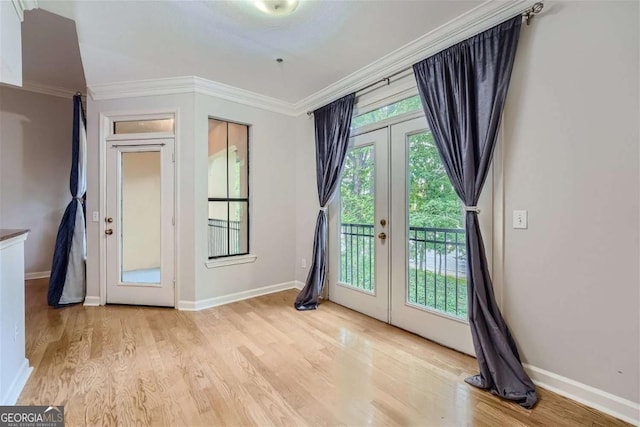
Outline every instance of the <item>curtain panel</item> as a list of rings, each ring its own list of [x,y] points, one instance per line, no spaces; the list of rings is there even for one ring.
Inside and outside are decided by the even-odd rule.
[[[478,219],[477,203],[490,166],[517,48],[521,24],[521,15],[447,49],[414,65],[414,72],[425,113],[439,153],[451,183],[465,206],[469,322],[480,373],[465,380],[468,384],[488,390],[494,394],[516,402],[526,408],[532,408],[537,400],[534,384],[523,369],[515,342],[496,302]]]
[[[314,111],[316,152],[316,172],[318,196],[320,207],[315,228],[311,267],[304,287],[297,296],[294,306],[299,310],[312,310],[317,308],[325,280],[327,259],[327,219],[326,212],[327,206],[334,194],[339,183],[347,151],[355,97],[355,92]]]
[[[81,95],[77,94],[73,99],[73,126],[72,149],[72,161],[70,177],[70,190],[72,198],[65,211],[59,227],[55,246],[47,299],[50,306],[58,307],[83,302],[85,297],[86,289],[85,261],[86,255],[86,231],[84,197],[86,192],[86,124],[82,104]]]

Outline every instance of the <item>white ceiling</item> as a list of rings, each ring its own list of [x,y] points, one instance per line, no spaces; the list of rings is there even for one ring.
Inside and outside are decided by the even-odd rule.
[[[300,101],[481,4],[479,0],[383,0],[336,1],[302,0],[295,13],[286,17],[275,17],[262,14],[248,0],[240,1],[77,1],[39,0],[38,7],[75,20],[87,86],[118,82],[193,75],[293,103]],[[275,61],[278,57],[285,59],[280,65]],[[52,73],[65,73],[53,68]]]

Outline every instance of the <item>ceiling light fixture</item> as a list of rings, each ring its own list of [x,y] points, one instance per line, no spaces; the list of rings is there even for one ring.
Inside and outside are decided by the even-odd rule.
[[[253,2],[257,8],[261,11],[269,15],[284,16],[288,15],[295,11],[298,5],[299,1],[297,0],[257,0]]]

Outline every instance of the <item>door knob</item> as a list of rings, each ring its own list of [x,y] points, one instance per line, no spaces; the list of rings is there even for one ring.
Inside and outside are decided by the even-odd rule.
[[[106,235],[111,235],[113,234],[113,230],[111,229],[106,229],[105,232]]]
[[[107,223],[111,223],[113,222],[113,218],[109,217],[105,218],[105,220]]]
[[[382,219],[380,220],[380,224],[383,228],[385,226],[387,222],[386,219]]]
[[[387,236],[386,235],[384,232],[382,232],[378,234],[378,238],[382,240],[385,240]]]

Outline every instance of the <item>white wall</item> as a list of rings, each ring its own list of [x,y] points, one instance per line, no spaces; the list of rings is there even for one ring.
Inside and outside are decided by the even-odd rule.
[[[526,362],[636,402],[640,402],[640,351],[639,198],[639,13],[638,2],[545,2],[545,11],[531,26],[523,28],[504,120],[505,209],[507,219],[513,209],[528,209],[529,230],[513,230],[509,221],[505,230],[504,311]]]
[[[290,282],[294,279],[296,202],[295,188],[296,184],[295,163],[297,134],[295,130],[295,118],[223,100],[206,95],[196,94],[195,164],[193,169],[195,174],[195,261],[197,299],[202,300],[281,283]],[[256,262],[230,266],[211,268],[205,266],[208,257],[207,234],[207,189],[208,117],[250,125],[249,134],[250,226],[250,253],[257,256]]]
[[[32,230],[25,244],[25,268],[27,273],[50,271],[58,226],[65,209],[70,200],[69,179],[71,156],[72,122],[72,100],[0,86],[0,228],[26,228]]]

